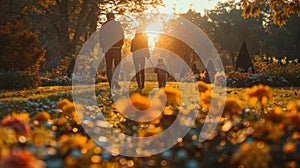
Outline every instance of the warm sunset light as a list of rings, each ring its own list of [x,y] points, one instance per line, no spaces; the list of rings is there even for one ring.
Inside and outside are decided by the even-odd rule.
[[[187,168],[212,167],[235,168],[300,168],[300,37],[300,0],[294,0],[0,0],[0,168],[94,168],[98,167],[131,168]]]
[[[149,48],[154,48],[155,46],[155,44],[158,39],[158,37],[163,27],[163,25],[162,21],[158,20],[156,22],[152,23],[147,26],[145,31],[148,38]]]

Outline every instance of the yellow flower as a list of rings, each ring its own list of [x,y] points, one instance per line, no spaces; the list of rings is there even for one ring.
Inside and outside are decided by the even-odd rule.
[[[161,102],[156,98],[155,98],[151,100],[147,97],[143,96],[138,93],[134,93],[130,98],[129,100],[127,99],[122,99],[118,100],[115,104],[119,112],[129,118],[137,121],[144,122],[150,121],[155,119],[159,119],[161,112],[162,114]]]
[[[42,112],[37,113],[34,117],[33,119],[40,122],[40,123],[47,122],[50,118],[51,117],[49,113],[44,111],[40,111]]]
[[[223,116],[228,115],[229,115],[232,120],[233,118],[234,115],[238,115],[241,114],[242,111],[241,106],[241,101],[239,99],[232,97],[226,97],[226,99],[224,109]]]
[[[290,102],[287,106],[287,110],[289,110],[293,113],[300,113],[300,100],[295,101],[297,102]]]
[[[18,168],[22,167],[23,168],[45,168],[46,166],[46,165],[42,160],[38,160],[31,151],[21,148],[13,148],[10,152],[10,154],[4,157],[1,157],[0,159],[0,163],[1,167],[10,168]]]
[[[200,81],[198,81],[197,84],[198,89],[200,93],[202,92],[206,92],[207,90],[211,90],[210,89],[209,85],[204,82]]]
[[[9,145],[17,142],[17,138],[16,133],[13,129],[6,127],[0,127],[0,142],[1,144],[5,143],[3,144],[7,144]]]
[[[154,128],[149,128],[141,130],[138,131],[138,135],[139,137],[143,137],[152,136],[158,134],[163,131],[163,129],[159,127],[152,127]]]
[[[284,131],[282,127],[279,127],[281,126],[270,121],[265,121],[267,122],[257,124],[254,126],[255,134],[254,132],[253,136],[259,139],[262,139],[271,140],[275,142],[278,142],[284,134]]]
[[[43,145],[48,141],[46,140],[50,140],[52,137],[52,132],[49,130],[43,127],[42,127],[40,128],[39,128],[31,132],[30,137],[31,141],[35,146],[39,147]]]
[[[181,104],[181,94],[179,89],[170,87],[168,87],[160,89],[165,92],[167,99],[167,105],[170,105],[176,107],[176,106],[180,106]]]
[[[12,114],[2,119],[1,124],[4,127],[8,127],[16,131],[17,134],[28,134],[31,130],[29,124],[30,119],[29,118],[29,114],[27,113],[17,113],[13,112]]]
[[[80,123],[79,120],[77,113],[76,114],[74,103],[73,103],[67,99],[64,99],[58,102],[57,103],[56,107],[57,109],[61,109],[62,110],[62,114],[70,118],[74,121],[78,123]]]
[[[246,90],[245,98],[248,99],[251,105],[255,105],[257,103],[255,102],[260,102],[262,104],[266,104],[268,100],[270,100],[272,97],[271,88],[269,86],[265,86],[261,84],[257,85],[256,85],[251,88]]]
[[[257,168],[266,168],[269,166],[269,162],[270,162],[272,158],[270,154],[270,147],[268,146],[263,142],[254,142],[252,143],[243,143],[240,147],[240,149],[236,152],[234,156],[234,160],[238,161],[246,167]]]
[[[29,123],[30,121],[29,113],[25,112],[21,112],[17,113],[18,112],[12,112],[11,117],[13,119],[15,119],[23,121]]]
[[[60,148],[60,152],[64,155],[72,149],[78,148],[80,149],[84,147],[85,147],[86,143],[88,142],[88,138],[85,136],[80,134],[76,134],[70,135],[64,134],[59,138]]]
[[[283,151],[286,153],[293,153],[296,149],[296,144],[293,142],[288,142],[286,143],[285,143],[283,147]]]
[[[132,104],[138,109],[143,111],[148,109],[149,107],[150,109],[151,103],[148,97],[143,96],[138,93],[136,93],[132,95],[130,99]]]

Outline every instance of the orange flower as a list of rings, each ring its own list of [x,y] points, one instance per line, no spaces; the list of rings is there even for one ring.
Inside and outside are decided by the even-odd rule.
[[[41,123],[47,122],[50,118],[50,114],[48,112],[42,111],[38,113],[34,116],[34,120],[39,121]]]
[[[39,128],[31,132],[30,137],[30,138],[32,142],[35,146],[39,147],[45,144],[48,139],[49,141],[52,137],[52,132],[49,130],[44,128],[44,127],[40,127],[42,128]]]
[[[12,149],[9,155],[1,158],[0,163],[1,167],[8,168],[45,168],[46,166],[46,165],[43,161],[39,160],[29,151],[28,150],[15,148],[16,149]]]
[[[62,110],[62,114],[70,118],[74,121],[78,123],[80,123],[77,113],[76,114],[74,103],[68,100],[68,99],[64,99],[58,102],[57,103],[56,107],[57,109],[61,109]]]
[[[143,96],[138,93],[134,93],[130,98],[129,100],[127,99],[122,99],[118,100],[115,104],[119,112],[129,118],[137,121],[144,122],[150,121],[154,119],[159,119],[156,117],[159,117],[162,112],[162,108],[160,108],[161,104],[161,102],[156,99],[152,99],[151,102],[148,97]]]
[[[23,114],[22,114],[21,118],[20,115],[16,115],[16,113],[12,113],[12,115],[10,116],[8,116],[3,119],[2,118],[1,125],[4,127],[9,127],[16,131],[16,133],[23,134],[28,134],[30,132],[30,128],[28,124],[27,119],[23,120],[22,120],[24,116],[27,116]]]
[[[149,98],[143,96],[138,93],[136,93],[132,95],[130,99],[132,104],[138,109],[143,111],[149,108],[150,108],[151,104],[150,100],[149,99]]]
[[[240,147],[240,148],[234,156],[234,159],[239,162],[243,164],[245,167],[260,168],[266,168],[269,166],[269,162],[270,162],[272,158],[270,154],[270,147],[268,146],[263,142],[254,142],[252,143],[243,143]]]
[[[270,100],[272,97],[271,88],[269,86],[265,86],[261,84],[257,85],[256,85],[251,88],[246,90],[245,98],[248,99],[251,105],[255,105],[257,103],[255,102],[260,102],[262,104],[266,104],[268,100]]]
[[[1,146],[3,144],[7,144],[9,145],[17,142],[17,138],[16,133],[13,129],[5,127],[0,127],[0,142]]]
[[[208,90],[210,90],[210,89],[209,85],[204,82],[200,81],[198,81],[197,84],[198,89],[200,93],[205,92]]]
[[[295,101],[297,102],[290,102],[287,106],[287,110],[289,110],[293,113],[300,113],[300,100]]]
[[[284,132],[283,128],[279,127],[281,126],[270,121],[265,121],[267,122],[257,124],[254,126],[255,132],[253,136],[257,138],[269,140],[271,140],[275,142],[278,142],[284,134]]]
[[[181,94],[179,89],[170,87],[168,87],[160,89],[165,92],[167,99],[167,105],[170,105],[176,107],[176,106],[180,106],[181,104]]]
[[[229,115],[232,120],[233,118],[234,115],[238,115],[241,114],[242,111],[241,106],[241,101],[239,99],[232,97],[226,97],[226,99],[224,109],[223,116],[225,115]]]
[[[296,144],[293,142],[288,142],[286,143],[285,143],[283,147],[283,151],[286,153],[293,153],[296,149]]]
[[[86,143],[88,142],[88,138],[86,136],[79,134],[69,135],[63,134],[59,139],[60,147],[60,151],[63,155],[65,154],[72,149],[76,148],[80,148],[85,147]]]
[[[141,130],[138,131],[138,135],[139,137],[143,137],[152,136],[158,134],[163,131],[163,129],[159,127],[155,127],[153,128],[149,128]]]

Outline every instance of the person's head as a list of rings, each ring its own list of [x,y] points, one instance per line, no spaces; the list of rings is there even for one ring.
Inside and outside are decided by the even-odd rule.
[[[106,14],[106,15],[107,20],[111,20],[116,18],[115,17],[114,13],[110,12]]]
[[[158,64],[163,64],[164,62],[163,58],[159,58],[158,60]]]

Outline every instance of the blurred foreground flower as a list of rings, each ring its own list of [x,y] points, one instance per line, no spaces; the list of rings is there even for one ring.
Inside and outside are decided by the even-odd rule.
[[[151,100],[147,97],[143,96],[138,93],[133,93],[135,94],[131,95],[130,99],[121,99],[119,100],[115,103],[118,111],[122,114],[126,116],[126,117],[137,121],[144,122],[150,121],[158,117],[159,117],[162,112],[162,108],[161,107],[162,105],[160,101],[156,98],[151,99]]]
[[[39,123],[43,123],[48,121],[51,117],[49,113],[44,111],[40,111],[42,112],[37,113],[34,117],[33,119],[39,122]]]
[[[235,115],[240,115],[242,113],[241,104],[242,104],[240,100],[236,98],[232,97],[226,97],[226,99],[224,109],[223,116],[229,116],[230,119],[233,120]]]
[[[257,85],[256,85],[251,88],[246,90],[245,98],[248,99],[251,105],[255,105],[258,101],[259,102],[263,105],[267,103],[267,101],[271,99],[272,97],[271,88],[269,86],[265,86],[261,84]]]
[[[22,134],[28,134],[30,131],[29,123],[30,119],[29,118],[29,114],[27,113],[19,113],[13,112],[12,114],[2,119],[1,124],[3,127],[7,127],[11,128],[17,132],[15,133]]]
[[[58,102],[57,103],[56,107],[57,109],[61,109],[63,115],[68,117],[74,121],[78,123],[80,123],[79,119],[75,110],[75,108],[74,103],[68,100],[68,99],[64,99]]]
[[[167,105],[170,105],[176,107],[176,106],[180,106],[181,104],[181,94],[179,89],[171,87],[168,87],[160,89],[165,92],[167,99]]]
[[[238,151],[235,153],[234,158],[237,161],[244,165],[245,167],[250,168],[265,168],[269,167],[269,162],[270,162],[272,158],[270,154],[270,147],[268,146],[263,142],[255,142],[251,143],[247,143],[241,144],[241,145]]]
[[[297,102],[290,102],[287,106],[287,110],[289,110],[293,113],[300,113],[300,100],[295,101]]]
[[[254,129],[256,130],[253,136],[259,139],[264,140],[276,142],[278,142],[280,141],[282,136],[284,135],[284,131],[281,127],[281,126],[277,124],[270,121],[266,121],[261,123],[255,124]]]
[[[200,81],[198,81],[197,84],[198,90],[200,93],[205,92],[208,90],[210,90],[210,86],[204,82]]]
[[[6,168],[45,168],[46,166],[46,165],[43,161],[39,160],[29,151],[25,149],[15,148],[16,149],[12,148],[8,156],[1,157],[0,163],[1,167]]]

